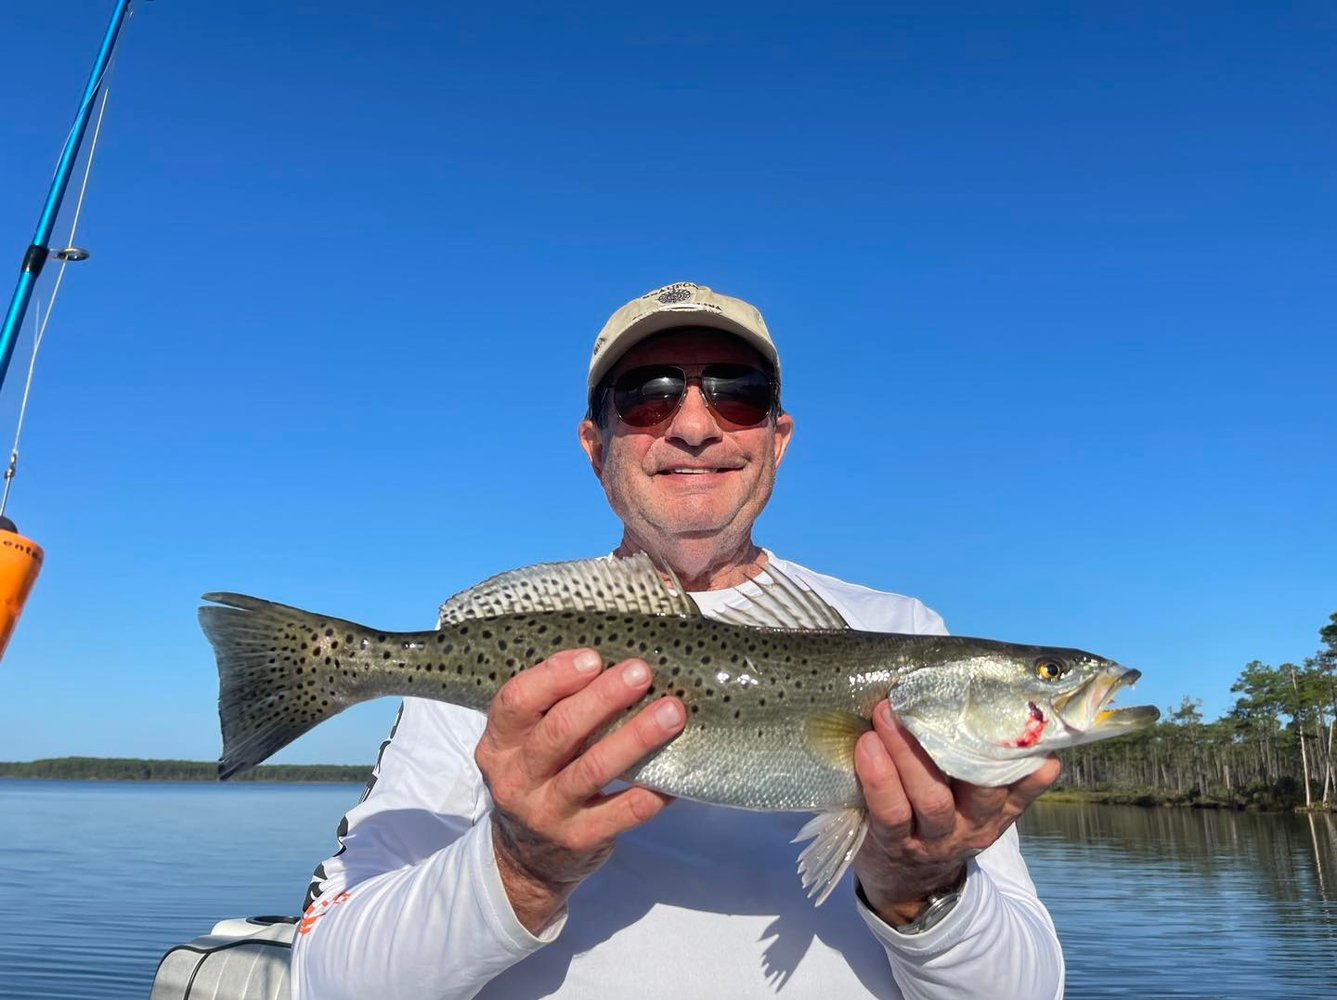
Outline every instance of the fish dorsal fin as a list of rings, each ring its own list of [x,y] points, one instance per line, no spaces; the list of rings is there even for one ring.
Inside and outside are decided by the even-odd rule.
[[[700,610],[671,571],[667,571],[671,581],[665,583],[648,554],[639,553],[627,558],[610,558],[538,564],[502,573],[456,595],[440,606],[439,627],[506,614],[555,611],[626,612],[684,617],[700,615]]]
[[[768,564],[739,589],[750,601],[750,605],[740,608],[727,605],[711,613],[719,621],[741,626],[799,631],[848,630],[849,625],[842,615],[813,591],[787,576],[772,564]]]

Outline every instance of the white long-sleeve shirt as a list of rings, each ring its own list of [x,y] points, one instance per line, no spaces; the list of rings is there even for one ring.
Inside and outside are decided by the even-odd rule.
[[[293,1000],[454,1000],[458,998],[655,998],[903,997],[909,1000],[1049,1000],[1063,995],[1064,965],[1053,923],[1035,893],[1013,829],[969,863],[962,898],[942,921],[922,935],[899,934],[856,900],[850,875],[821,909],[807,899],[794,872],[798,847],[790,843],[807,814],[750,812],[679,800],[652,821],[619,837],[611,859],[575,891],[565,912],[536,937],[519,924],[502,885],[492,847],[491,802],[472,755],[486,721],[482,713],[437,702],[406,698],[365,796],[339,826],[340,851],[316,869],[306,914],[295,940],[290,976]],[[857,630],[946,634],[942,619],[916,600],[855,586],[770,556],[778,570],[814,589]],[[692,594],[704,612],[749,603],[743,588]]]

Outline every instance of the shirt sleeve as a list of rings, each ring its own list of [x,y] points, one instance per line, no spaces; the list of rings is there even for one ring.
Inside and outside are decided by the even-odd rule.
[[[498,974],[557,937],[565,921],[564,912],[536,937],[517,920],[502,884],[492,849],[491,804],[472,756],[483,727],[483,716],[471,710],[408,698],[386,743],[365,797],[340,823],[340,851],[317,868],[308,906],[294,943],[290,978],[293,1000],[356,998],[471,998]]]
[[[1021,854],[1015,828],[1010,828],[996,843],[969,862],[961,899],[939,923],[921,934],[907,935],[895,931],[859,900],[859,913],[887,953],[893,975],[907,1000],[952,1000],[1005,997],[1021,1000],[1052,1000],[1063,996],[1065,971],[1063,956],[1052,920],[1038,897]]]

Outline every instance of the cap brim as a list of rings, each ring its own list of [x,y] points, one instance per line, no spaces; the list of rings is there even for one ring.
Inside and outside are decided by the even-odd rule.
[[[588,390],[592,390],[630,349],[655,334],[679,327],[702,327],[719,330],[738,337],[754,349],[774,367],[778,368],[778,354],[773,343],[749,328],[713,310],[694,305],[688,307],[659,309],[630,323],[612,342],[589,373]]]

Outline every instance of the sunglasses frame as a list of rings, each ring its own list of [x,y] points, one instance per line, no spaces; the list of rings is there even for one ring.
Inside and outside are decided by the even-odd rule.
[[[597,388],[592,401],[591,412],[596,419],[602,414],[604,406],[611,398],[613,412],[622,423],[642,430],[660,426],[671,421],[682,406],[693,383],[698,385],[708,409],[719,422],[732,428],[747,429],[757,427],[781,412],[779,398],[779,384],[775,374],[759,366],[733,362],[716,362],[699,365],[684,365],[668,363],[642,365],[629,369],[616,378],[606,377]],[[647,424],[630,422],[617,406],[616,387],[618,382],[637,371],[655,371],[675,372],[682,381],[682,389],[672,407],[661,419]],[[763,377],[770,388],[770,403],[758,419],[750,424],[732,420],[719,410],[713,392],[707,390],[706,378],[728,378],[728,376],[712,376],[710,370],[721,368],[737,369],[755,373]]]

